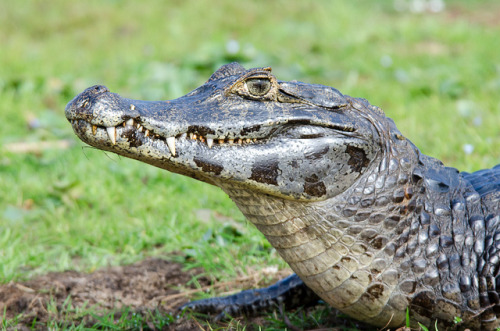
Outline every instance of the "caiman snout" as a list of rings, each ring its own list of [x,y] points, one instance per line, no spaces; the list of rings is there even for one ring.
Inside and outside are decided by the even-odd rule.
[[[111,93],[107,87],[102,85],[95,85],[86,89],[67,104],[65,111],[65,115],[70,122],[75,121],[82,120],[94,126],[115,127],[130,118],[140,117],[138,111],[125,99],[115,93]]]
[[[66,113],[67,111],[73,108],[80,108],[90,101],[93,98],[104,93],[110,92],[110,91],[106,86],[102,85],[95,85],[86,89],[81,93],[79,94],[72,100],[68,103],[65,109]]]
[[[110,92],[106,86],[102,85],[95,85],[86,89],[81,93],[77,95],[74,99],[69,102],[65,108],[65,114],[68,120],[76,119],[80,119],[84,118],[87,119],[92,117],[92,111],[90,105],[94,104],[96,97],[104,93]]]
[[[106,86],[102,85],[95,85],[93,86],[88,88],[83,91],[80,95],[84,95],[85,94],[89,96],[96,95],[94,96],[99,95],[103,93],[110,92],[110,91]]]
[[[106,92],[110,92],[108,88],[106,86],[102,85],[95,85],[85,90],[84,93],[88,91],[90,93],[96,94],[94,95],[101,94]]]

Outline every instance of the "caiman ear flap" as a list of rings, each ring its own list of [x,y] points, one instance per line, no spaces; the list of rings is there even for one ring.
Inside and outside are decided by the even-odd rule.
[[[238,63],[234,62],[229,64],[221,66],[217,71],[212,74],[208,81],[208,82],[222,78],[234,75],[240,74],[246,71],[245,68]]]
[[[300,82],[279,82],[279,90],[284,93],[318,106],[333,109],[342,107],[347,105],[347,101],[344,95],[340,93],[337,89],[331,87],[315,84],[308,84]]]

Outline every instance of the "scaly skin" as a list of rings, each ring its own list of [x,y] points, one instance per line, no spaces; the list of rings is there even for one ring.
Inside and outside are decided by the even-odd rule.
[[[500,302],[497,289],[500,285],[499,268],[500,166],[471,174],[462,174],[423,154],[399,132],[393,122],[378,108],[361,99],[351,98],[330,87],[294,82],[276,81],[269,68],[245,69],[236,63],[221,67],[203,86],[176,100],[152,102],[127,99],[110,92],[103,86],[91,87],[73,99],[66,108],[66,115],[77,135],[90,145],[138,160],[218,186],[226,192],[245,215],[264,235],[307,286],[303,285],[296,276],[274,288],[257,293],[248,291],[239,296],[187,305],[204,311],[240,313],[292,297],[281,290],[287,286],[315,300],[309,289],[332,306],[361,321],[378,326],[399,326],[403,324],[408,306],[413,320],[430,326],[437,319],[441,326],[455,328],[454,317],[460,317],[463,322],[457,327],[489,330],[499,326]],[[269,294],[267,300],[254,299]]]

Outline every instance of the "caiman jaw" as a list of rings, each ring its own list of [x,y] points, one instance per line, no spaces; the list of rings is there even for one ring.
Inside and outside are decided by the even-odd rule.
[[[169,150],[172,156],[176,156],[176,140],[183,139],[188,139],[202,143],[209,148],[216,146],[229,145],[245,145],[257,143],[260,139],[254,138],[225,138],[223,137],[209,138],[196,132],[187,132],[169,137],[164,137],[156,133],[153,129],[149,129],[142,125],[140,121],[131,118],[117,126],[113,126],[107,127],[103,126],[93,125],[83,120],[69,120],[74,128],[78,128],[80,121],[84,121],[83,125],[92,125],[92,135],[96,137],[98,130],[105,130],[112,145],[116,145],[119,137],[125,133],[125,130],[135,130],[137,136],[141,135],[142,137],[151,139],[151,143],[162,141],[167,144]]]

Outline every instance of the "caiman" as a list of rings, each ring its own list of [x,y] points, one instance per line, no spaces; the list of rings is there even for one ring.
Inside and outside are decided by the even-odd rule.
[[[353,318],[375,326],[395,327],[405,324],[407,309],[413,321],[432,326],[437,320],[442,327],[490,330],[500,326],[500,166],[471,173],[460,172],[423,153],[397,129],[394,123],[382,110],[363,99],[350,97],[331,87],[277,80],[268,67],[245,70],[240,64],[232,63],[221,67],[201,86],[184,96],[171,101],[141,101],[122,97],[99,85],[88,88],[67,105],[65,113],[76,134],[87,144],[215,185],[224,190],[244,214],[265,236],[296,274],[266,289],[245,291],[230,297],[209,299],[191,303],[187,307],[213,313],[247,313],[280,301],[302,304],[320,299]]]

